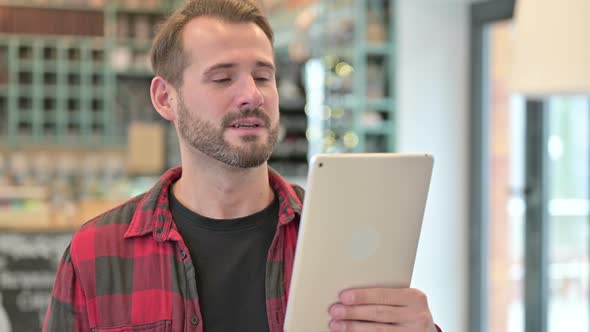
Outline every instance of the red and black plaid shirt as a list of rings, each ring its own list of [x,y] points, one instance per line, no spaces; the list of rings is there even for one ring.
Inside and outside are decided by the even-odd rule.
[[[151,190],[88,222],[75,234],[70,245],[66,250],[58,270],[51,300],[46,315],[43,331],[60,332],[70,331],[147,332],[190,331],[203,332],[203,328],[195,277],[195,269],[188,250],[176,228],[169,207],[168,195],[171,184],[180,178],[181,167],[167,171]],[[301,215],[302,203],[293,186],[271,169],[269,175],[271,185],[279,199],[279,221],[276,234],[269,251],[266,273],[266,307],[270,332],[282,332],[291,278],[299,220]]]
[[[170,186],[181,176],[181,168],[177,167],[166,172],[152,189],[145,194],[135,198],[85,224],[74,236],[70,245],[66,250],[58,270],[51,300],[45,320],[44,331],[107,331],[111,332],[136,331],[203,331],[202,317],[199,305],[195,277],[195,269],[186,246],[177,230],[170,211],[168,197]],[[301,215],[301,202],[292,186],[276,172],[270,170],[270,182],[279,200],[279,221],[276,234],[269,251],[266,273],[266,307],[270,331],[275,332],[282,331],[292,270],[299,219]]]

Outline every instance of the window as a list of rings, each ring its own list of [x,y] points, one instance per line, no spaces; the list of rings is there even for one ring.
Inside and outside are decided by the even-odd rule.
[[[531,101],[522,96],[511,94],[508,88],[512,48],[512,20],[514,0],[495,0],[472,5],[472,122],[471,249],[471,297],[470,332],[541,332],[590,331],[589,315],[590,243],[590,98],[577,96],[554,96],[538,101]],[[539,204],[534,203],[535,195],[541,196]]]

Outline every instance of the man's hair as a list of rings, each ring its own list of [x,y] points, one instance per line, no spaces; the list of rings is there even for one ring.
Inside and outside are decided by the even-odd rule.
[[[159,27],[151,48],[151,64],[155,74],[162,77],[174,86],[179,88],[182,84],[182,75],[184,70],[189,64],[189,59],[183,48],[182,37],[182,32],[184,28],[192,19],[204,16],[217,18],[230,23],[254,23],[264,31],[272,46],[274,39],[273,32],[270,24],[255,0],[187,0],[184,5],[177,10],[162,23]]]

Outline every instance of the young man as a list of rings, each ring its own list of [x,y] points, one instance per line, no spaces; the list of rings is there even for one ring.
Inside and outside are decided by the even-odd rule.
[[[74,236],[60,264],[43,331],[274,331],[282,331],[290,283],[301,205],[302,190],[289,184],[266,164],[277,138],[279,115],[271,27],[254,2],[249,0],[193,0],[188,2],[165,22],[155,39],[152,50],[152,63],[156,76],[151,83],[151,96],[154,107],[161,116],[175,124],[180,142],[182,165],[166,172],[151,190],[85,224]],[[333,319],[328,327],[332,331],[436,332],[424,293],[413,289],[349,289],[340,294],[340,302],[328,309]]]

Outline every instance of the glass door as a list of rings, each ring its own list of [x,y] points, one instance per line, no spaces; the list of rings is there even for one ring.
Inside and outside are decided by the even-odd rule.
[[[473,130],[472,164],[474,168],[473,205],[478,210],[472,213],[472,288],[472,308],[470,332],[539,332],[590,331],[589,315],[590,245],[590,98],[581,96],[554,96],[535,101],[509,92],[510,67],[513,42],[513,25],[511,14],[486,20],[476,15],[495,12],[490,2],[473,6],[483,10],[472,10],[475,15],[474,40],[476,61],[472,68],[478,71],[474,76],[474,118],[472,124],[477,130]]]
[[[525,241],[524,234],[525,212],[525,200],[524,196],[525,184],[524,170],[525,160],[525,106],[524,99],[510,94],[508,90],[508,81],[510,73],[510,58],[512,47],[512,21],[503,21],[487,25],[484,29],[484,106],[488,119],[487,160],[488,177],[487,197],[488,214],[487,219],[488,249],[489,257],[487,262],[488,276],[487,331],[508,332],[524,332],[524,285]]]
[[[547,150],[549,163],[548,246],[549,267],[548,272],[549,287],[548,322],[549,332],[574,331],[589,331],[589,261],[589,195],[589,161],[590,147],[589,143],[590,121],[590,99],[582,97],[552,97],[547,102],[549,118],[548,128],[549,134]]]

